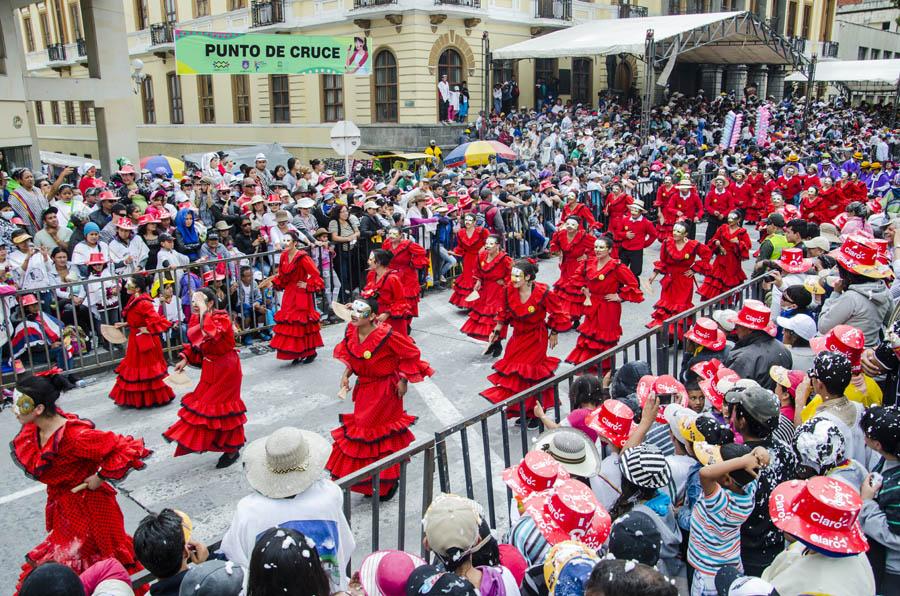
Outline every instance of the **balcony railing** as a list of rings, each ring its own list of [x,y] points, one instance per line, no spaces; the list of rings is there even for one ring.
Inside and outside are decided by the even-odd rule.
[[[648,7],[644,6],[639,6],[628,4],[619,4],[619,19],[630,18],[640,18],[648,16]]]
[[[49,62],[62,62],[66,61],[66,52],[64,44],[56,43],[56,44],[47,45],[48,59]]]
[[[801,54],[805,53],[806,49],[807,41],[805,38],[794,36],[788,37],[788,39],[792,47],[796,52]]]
[[[458,6],[479,9],[481,8],[480,0],[435,0],[435,5],[441,5]]]
[[[151,45],[155,46],[174,43],[173,30],[173,22],[162,22],[160,23],[155,23],[150,25]]]
[[[709,0],[669,0],[668,7],[668,15],[698,14],[711,11],[709,9]]]
[[[827,41],[823,42],[822,41],[821,54],[822,57],[834,58],[838,58],[839,42],[835,41]]]
[[[569,21],[572,20],[572,0],[535,0],[535,18],[561,20]]]
[[[387,6],[396,4],[398,0],[354,0],[354,9],[366,8],[380,6]]]
[[[84,38],[77,38],[76,41],[76,45],[77,53],[78,57],[87,57],[86,48],[86,44]]]
[[[260,0],[253,2],[251,7],[252,19],[252,27],[263,27],[285,22],[284,0]]]

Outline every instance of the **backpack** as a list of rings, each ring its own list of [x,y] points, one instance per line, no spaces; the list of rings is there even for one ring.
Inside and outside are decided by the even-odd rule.
[[[492,234],[496,234],[497,232],[495,225],[495,218],[498,212],[498,208],[493,205],[486,205],[480,202],[476,207],[476,223],[484,227]]]

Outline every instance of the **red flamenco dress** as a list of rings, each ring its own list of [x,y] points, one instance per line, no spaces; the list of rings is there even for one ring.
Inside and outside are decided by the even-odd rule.
[[[580,275],[582,287],[587,287],[590,291],[592,306],[584,307],[585,320],[578,328],[579,335],[575,347],[567,357],[566,362],[577,365],[615,346],[623,333],[620,323],[623,303],[606,300],[605,295],[616,294],[624,301],[638,303],[643,302],[644,297],[640,289],[638,280],[627,266],[615,259],[609,259],[602,267],[598,267],[597,259],[592,256],[581,267]],[[603,373],[611,367],[610,360],[603,360]],[[594,366],[590,372],[597,373]]]
[[[751,246],[751,240],[746,230],[741,226],[732,231],[729,225],[719,227],[707,245],[716,255],[713,265],[707,272],[703,283],[698,290],[699,295],[705,300],[709,300],[743,283],[747,279],[742,267],[742,262],[748,258]]]
[[[167,375],[167,365],[159,335],[171,327],[171,323],[154,308],[150,297],[146,294],[133,294],[122,312],[131,331],[124,358],[116,368],[117,380],[110,393],[110,397],[117,405],[138,408],[166,405],[175,398],[174,391],[163,380]],[[138,330],[146,327],[146,334]]]
[[[332,431],[333,445],[326,467],[334,479],[346,476],[408,446],[415,438],[409,427],[417,420],[403,409],[403,397],[398,394],[397,387],[402,378],[414,384],[434,374],[427,361],[422,360],[420,351],[408,336],[396,332],[388,325],[379,325],[361,342],[356,326],[348,325],[343,340],[334,347],[334,357],[345,364],[357,378],[352,394],[354,409],[352,413],[339,415],[341,425]],[[379,496],[386,496],[397,483],[400,475],[400,464],[381,471]],[[351,491],[372,496],[372,483],[367,480],[352,487]]]
[[[560,276],[553,285],[553,290],[559,298],[564,312],[570,316],[577,318],[582,315],[584,296],[582,292],[578,272],[581,265],[588,255],[592,254],[595,240],[594,236],[580,229],[571,237],[566,229],[561,229],[553,234],[550,244],[550,253],[560,252]]]
[[[143,440],[96,429],[91,421],[59,411],[67,420],[44,445],[40,444],[39,430],[33,423],[25,424],[10,444],[12,459],[30,478],[47,485],[45,516],[47,537],[26,555],[27,561],[22,567],[20,582],[36,567],[44,563],[54,561],[69,567],[79,574],[98,561],[115,557],[132,574],[143,568],[135,557],[132,539],[125,531],[123,515],[116,501],[116,490],[106,481],[96,490],[83,489],[75,493],[71,491],[95,473],[105,480],[123,480],[131,470],[139,470],[145,467],[143,460],[152,454],[145,448]]]
[[[418,271],[428,266],[428,255],[423,247],[407,239],[397,239],[387,238],[383,243],[382,248],[392,253],[391,266],[397,271],[403,288],[404,297],[408,304],[411,317],[418,317],[418,304],[421,288],[419,280]]]
[[[277,351],[277,360],[296,360],[315,356],[317,348],[324,345],[320,333],[320,316],[315,307],[315,293],[324,289],[324,283],[315,264],[305,251],[297,250],[292,259],[287,250],[281,253],[278,272],[273,281],[273,285],[283,292],[281,307],[275,314],[274,336],[270,343],[271,347]],[[304,288],[297,285],[302,282],[306,283]]]
[[[235,345],[234,332],[228,312],[217,310],[205,314],[202,320],[196,315],[192,316],[187,335],[190,343],[185,345],[183,353],[191,365],[201,367],[201,377],[195,389],[183,397],[178,415],[179,419],[162,434],[169,441],[177,442],[176,457],[190,453],[208,451],[230,453],[237,451],[245,443],[244,426],[246,419],[246,408],[241,398],[242,371]]]
[[[681,250],[677,249],[674,238],[670,237],[663,242],[660,252],[660,260],[654,263],[654,270],[662,275],[660,299],[655,303],[650,322],[646,325],[649,329],[662,325],[665,320],[693,307],[693,294],[695,278],[684,275],[689,269],[697,273],[706,274],[713,255],[707,246],[695,240],[687,239]],[[680,329],[679,336],[684,331]]]
[[[388,313],[386,321],[396,332],[406,336],[410,334],[412,316],[410,312],[409,305],[403,294],[403,287],[396,271],[390,269],[378,279],[375,271],[370,270],[367,274],[367,283],[361,294],[361,298],[375,298],[378,303],[378,313]]]
[[[462,273],[456,278],[449,302],[454,305],[461,308],[471,308],[471,303],[465,300],[474,288],[474,280],[479,254],[484,245],[489,233],[484,227],[479,226],[472,229],[471,235],[465,227],[457,232],[457,245],[455,251],[462,259]]]
[[[479,394],[493,403],[498,403],[547,379],[552,377],[560,362],[559,358],[547,356],[549,331],[562,332],[571,328],[571,319],[564,311],[557,296],[544,284],[535,282],[529,299],[522,303],[518,289],[509,284],[505,292],[505,305],[496,318],[503,325],[511,325],[513,329],[512,335],[507,344],[502,358],[493,365],[495,372],[487,378],[494,386]],[[542,405],[547,408],[553,405],[553,389],[549,388],[541,394]],[[537,398],[532,396],[525,400],[525,416],[530,418]],[[519,404],[512,404],[507,411],[507,417],[520,417]]]
[[[468,318],[460,330],[466,335],[480,341],[487,341],[496,324],[496,317],[505,307],[506,301],[505,292],[512,268],[512,260],[505,252],[501,251],[491,260],[486,250],[482,250],[479,254],[475,264],[474,279],[481,282],[479,293],[479,298],[469,303],[470,307]],[[501,335],[501,339],[505,338],[505,327]]]

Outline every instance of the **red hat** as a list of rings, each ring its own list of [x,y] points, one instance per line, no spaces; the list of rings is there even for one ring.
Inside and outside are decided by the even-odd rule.
[[[332,192],[337,186],[336,182],[333,179],[329,179],[323,186],[321,192],[323,195],[327,193]]]
[[[98,188],[105,188],[106,186],[106,182],[102,180],[102,178],[97,177],[93,179],[91,183],[93,187]]]
[[[683,384],[678,381],[672,375],[663,375],[656,377],[652,375],[645,375],[639,380],[636,391],[641,407],[643,407],[651,392],[658,396],[674,394],[678,397],[671,403],[682,403],[687,401],[688,397],[687,392]],[[657,413],[656,419],[658,423],[667,424],[664,414],[664,408],[660,407]]]
[[[369,192],[375,187],[375,183],[372,179],[366,178],[360,184],[360,189],[365,192]]]
[[[797,370],[791,370],[774,364],[770,369],[769,374],[773,381],[787,390],[791,397],[795,397],[796,391],[802,382],[806,379],[806,375],[803,371]]]
[[[345,191],[353,187],[353,183],[348,180],[340,184],[339,188],[341,189],[339,190]]]
[[[87,266],[98,265],[104,265],[108,262],[106,258],[102,252],[92,252],[89,257],[86,263]]]
[[[492,189],[493,189],[499,186],[499,184],[496,180],[492,180],[487,184],[487,188]]]
[[[878,264],[885,266],[889,266],[891,262],[891,257],[889,245],[889,241],[882,238],[875,238],[870,240],[876,246],[876,260]]]
[[[756,300],[746,300],[738,314],[727,321],[750,329],[765,331],[774,336],[777,328],[771,320],[771,311],[763,302]]]
[[[804,258],[802,249],[798,248],[783,248],[780,257],[775,262],[781,269],[788,273],[802,273],[808,271],[812,266],[812,259]]]
[[[728,384],[732,385],[742,378],[733,370],[720,366],[715,372],[713,377],[701,379],[698,383],[700,389],[704,396],[716,410],[721,411],[723,404],[725,391],[720,390],[719,385],[724,382]]]
[[[549,544],[554,545],[565,540],[576,540],[596,549],[604,543],[610,532],[611,522],[609,514],[597,500],[590,488],[578,480],[569,479],[561,482],[552,490],[532,494],[525,502],[526,513],[532,517],[539,531]]]
[[[714,351],[719,351],[723,350],[726,344],[726,335],[711,318],[704,317],[699,317],[685,335],[686,338],[702,346]]]
[[[141,226],[151,223],[159,223],[158,213],[155,209],[151,212],[149,209],[146,213],[140,216],[138,221],[138,225]]]
[[[210,284],[214,281],[225,280],[225,275],[214,270],[210,270],[203,274],[203,280],[206,285]]]
[[[136,228],[130,218],[122,216],[116,219],[115,227],[122,229],[129,230],[133,230]]]
[[[125,164],[118,170],[118,174],[136,174],[135,167],[131,164]]]
[[[850,360],[853,374],[861,373],[861,356],[865,346],[865,340],[864,333],[858,328],[844,324],[836,326],[823,336],[812,338],[809,343],[813,351],[817,354],[823,351],[837,352],[844,355]]]
[[[605,401],[588,415],[585,421],[589,428],[594,430],[604,439],[620,449],[630,436],[634,417],[632,410],[626,404],[614,399],[610,399]]]
[[[526,575],[528,564],[521,552],[515,546],[508,544],[499,544],[498,548],[501,565],[509,570],[512,575],[517,585],[521,585]]]
[[[700,377],[701,380],[710,379],[715,378],[717,372],[722,366],[722,362],[715,358],[708,360],[699,362],[691,366],[690,370]]]
[[[544,179],[546,180],[541,181],[538,188],[538,192],[543,191],[553,186],[552,181],[548,179]]]
[[[220,191],[230,191],[230,187],[226,182],[222,181],[221,181],[216,185],[215,189],[217,192]]]
[[[23,307],[38,303],[37,297],[33,294],[27,294],[21,297],[21,304]]]
[[[467,209],[473,204],[473,199],[468,194],[464,196],[460,197],[457,203],[457,207],[462,211]]]
[[[845,239],[840,247],[828,254],[837,260],[838,264],[850,271],[872,278],[883,278],[891,276],[890,269],[879,265],[876,258],[878,250],[877,246],[870,239],[860,235],[851,235]]]
[[[115,194],[108,190],[100,192],[97,199],[101,201],[106,200],[118,200]]]
[[[863,503],[859,493],[847,484],[833,478],[817,476],[806,481],[792,480],[781,483],[773,490],[769,500],[770,516],[775,526],[785,532],[816,548],[833,553],[848,555],[866,552],[870,548],[857,519]]]
[[[282,202],[282,198],[277,194],[272,194],[268,195],[267,200],[268,203],[273,204],[281,204]]]
[[[557,481],[569,478],[569,474],[549,453],[542,451],[529,451],[519,463],[503,471],[502,478],[515,496],[522,500],[535,492],[541,492],[552,488]]]

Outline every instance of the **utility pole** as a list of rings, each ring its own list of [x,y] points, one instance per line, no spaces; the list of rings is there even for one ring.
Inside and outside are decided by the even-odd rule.
[[[798,132],[801,133],[806,129],[811,105],[815,91],[815,73],[817,62],[817,55],[813,53],[809,67],[806,94],[806,100],[803,113],[801,128]]]
[[[642,143],[647,141],[649,134],[650,114],[655,94],[655,57],[656,51],[654,33],[654,29],[648,29],[646,34],[645,43],[645,60],[644,95],[641,112],[641,122],[640,135]]]
[[[492,103],[491,88],[490,81],[491,63],[489,34],[484,30],[482,37],[483,63],[483,109],[487,118],[490,114],[490,107]]]

